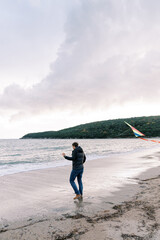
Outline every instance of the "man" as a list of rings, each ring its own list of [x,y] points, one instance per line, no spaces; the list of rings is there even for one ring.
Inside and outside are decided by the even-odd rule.
[[[83,151],[83,150],[80,146],[79,147],[77,142],[74,142],[72,145],[73,149],[72,153],[72,157],[69,157],[64,154],[66,153],[62,153],[62,155],[65,159],[73,161],[72,162],[72,170],[70,176],[70,183],[72,187],[73,188],[76,195],[73,200],[84,197],[83,196],[83,185],[82,181],[83,169],[84,169],[83,165],[84,161],[85,163],[86,157]],[[79,188],[79,190],[77,187],[74,181],[75,181],[76,177],[77,177]]]

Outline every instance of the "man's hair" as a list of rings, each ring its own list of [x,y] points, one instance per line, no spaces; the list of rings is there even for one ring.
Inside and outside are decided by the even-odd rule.
[[[76,142],[74,142],[73,141],[72,146],[77,147],[78,147],[78,143]]]

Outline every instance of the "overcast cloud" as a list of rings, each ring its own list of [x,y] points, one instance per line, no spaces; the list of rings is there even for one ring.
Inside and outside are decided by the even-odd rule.
[[[64,26],[64,40],[58,48],[56,61],[50,63],[50,72],[31,87],[25,88],[20,84],[15,82],[6,87],[0,97],[0,109],[9,110],[14,110],[22,115],[24,110],[30,114],[41,113],[47,109],[52,110],[76,109],[76,111],[95,108],[107,108],[114,104],[122,104],[136,101],[142,101],[146,104],[149,102],[160,102],[160,4],[160,0],[155,0],[79,0],[72,3],[71,10],[67,14]],[[47,37],[48,32],[42,33],[42,39]],[[41,34],[36,40],[38,45],[41,41]],[[39,1],[29,1],[35,3],[35,7],[39,6]],[[34,68],[34,61],[32,65]]]

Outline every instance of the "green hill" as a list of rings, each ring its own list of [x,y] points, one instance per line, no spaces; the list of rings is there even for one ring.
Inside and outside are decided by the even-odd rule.
[[[125,121],[132,125],[140,131],[146,135],[146,137],[160,137],[160,116],[151,116],[149,117],[142,117],[130,118],[120,119],[101,121],[84,124],[69,128],[57,131],[51,131],[34,133],[30,133],[23,136],[22,139],[35,138],[33,139],[42,138],[47,138],[52,139],[57,138],[61,139],[74,138],[129,138],[134,137],[134,135],[132,131],[124,122]]]

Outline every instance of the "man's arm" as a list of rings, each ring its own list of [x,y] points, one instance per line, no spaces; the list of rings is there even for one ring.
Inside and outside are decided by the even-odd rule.
[[[72,157],[66,156],[65,154],[64,158],[68,160],[75,161],[76,159],[76,155],[77,155],[75,150],[73,150],[72,153]]]
[[[64,157],[65,159],[73,161],[73,158],[65,155]]]

